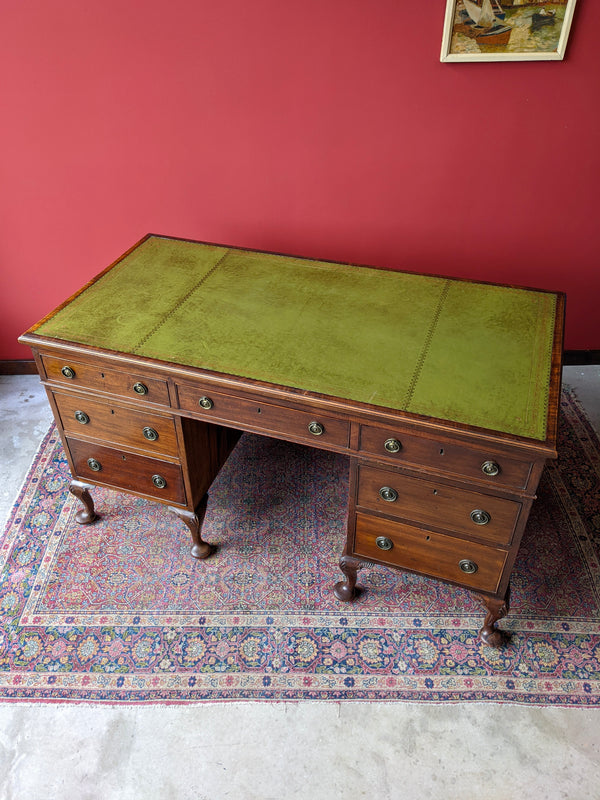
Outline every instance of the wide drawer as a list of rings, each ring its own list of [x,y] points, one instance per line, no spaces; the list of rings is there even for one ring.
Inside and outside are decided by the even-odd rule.
[[[184,385],[178,385],[179,406],[184,410],[204,414],[206,419],[214,419],[269,434],[279,435],[296,440],[305,440],[315,446],[326,447],[330,445],[347,448],[349,443],[349,425],[347,421],[334,418],[317,413],[312,413],[224,394],[205,389]]]
[[[179,464],[159,460],[79,440],[68,438],[67,442],[75,467],[77,477],[117,488],[142,494],[161,501],[176,503],[180,505],[185,505],[185,493],[181,468]]]
[[[440,483],[367,466],[359,466],[358,481],[358,506],[392,516],[448,530],[499,544],[509,544],[522,506],[519,502],[471,491],[459,489]]]
[[[167,383],[163,380],[149,377],[135,373],[126,373],[71,359],[67,356],[63,358],[57,358],[53,356],[42,355],[42,360],[47,377],[50,380],[62,383],[66,386],[90,389],[141,401],[169,406],[170,402]]]
[[[491,547],[420,529],[404,524],[357,513],[354,551],[356,555],[389,565],[406,569],[463,585],[473,589],[493,593],[497,591],[508,552]]]
[[[533,462],[512,457],[500,451],[475,448],[441,437],[432,438],[399,429],[386,429],[365,425],[361,425],[359,450],[375,456],[395,459],[398,464],[428,469],[469,480],[473,479],[487,482],[492,486],[499,486],[517,489],[522,489],[527,486]]]
[[[131,447],[160,455],[178,456],[178,447],[173,417],[151,413],[146,409],[139,410],[93,400],[85,396],[66,394],[55,392],[54,396],[65,432],[74,436],[84,436],[102,440],[126,447]]]

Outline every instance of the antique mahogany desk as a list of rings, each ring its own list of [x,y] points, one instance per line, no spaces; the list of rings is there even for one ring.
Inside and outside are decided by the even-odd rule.
[[[509,579],[545,461],[555,455],[564,307],[562,294],[316,261],[150,235],[19,339],[31,347],[50,400],[74,478],[69,490],[83,503],[76,520],[90,524],[96,516],[89,490],[94,483],[165,502],[190,529],[195,558],[209,557],[212,547],[202,540],[201,528],[211,484],[243,430],[348,454],[351,463],[347,541],[339,564],[345,578],[333,587],[340,601],[352,600],[361,561],[405,569],[463,586],[480,594],[487,611],[480,637],[496,647],[503,639],[495,623],[508,612]]]

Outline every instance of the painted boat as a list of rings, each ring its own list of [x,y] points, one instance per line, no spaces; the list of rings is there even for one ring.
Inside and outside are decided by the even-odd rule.
[[[496,16],[490,0],[483,0],[481,7],[471,0],[462,0],[468,17],[455,25],[455,30],[476,40],[477,44],[491,46],[502,46],[508,43],[512,30],[511,26],[504,24],[502,20]]]
[[[531,19],[531,30],[537,30],[547,25],[554,25],[556,20],[556,16],[554,11],[543,8],[540,12],[533,12]]]
[[[493,10],[495,17],[503,21],[506,17],[506,12],[503,8],[498,0],[492,0],[492,4]],[[459,10],[459,15],[462,20],[470,19],[466,8],[464,8]],[[475,4],[479,5],[479,1]]]

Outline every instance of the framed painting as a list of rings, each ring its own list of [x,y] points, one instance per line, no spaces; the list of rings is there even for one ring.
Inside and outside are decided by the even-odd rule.
[[[447,4],[442,43],[441,62],[473,61],[558,60],[563,60],[576,0],[552,0],[546,3],[539,0],[447,0]]]

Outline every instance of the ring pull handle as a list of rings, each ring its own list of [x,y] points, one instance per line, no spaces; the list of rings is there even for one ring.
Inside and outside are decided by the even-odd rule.
[[[213,408],[214,404],[211,398],[207,397],[208,396],[204,396],[200,398],[198,402],[201,407],[205,410],[209,410]]]
[[[316,421],[312,421],[308,426],[308,430],[312,435],[319,436],[323,434],[325,430],[323,425]]]
[[[468,559],[464,559],[459,562],[459,567],[462,572],[466,574],[475,574],[478,570],[478,565],[473,561]]]
[[[62,375],[67,378],[69,379],[73,379],[76,377],[76,373],[74,369],[72,367],[68,366],[63,366],[61,370]]]
[[[137,394],[142,396],[147,394],[148,392],[148,388],[144,383],[140,382],[136,382],[133,386],[133,391]]]
[[[491,515],[487,512],[483,510],[479,509],[475,509],[470,513],[470,517],[473,522],[478,525],[487,525],[491,520]]]
[[[498,475],[500,471],[500,467],[497,463],[491,460],[487,460],[482,464],[481,469],[484,475],[490,477],[494,477]]]
[[[74,416],[77,421],[82,424],[88,424],[90,420],[88,415],[84,412],[80,410],[76,410],[74,413]]]
[[[148,426],[143,428],[143,436],[149,441],[155,441],[159,438],[159,434],[156,430]]]
[[[401,448],[401,444],[397,439],[393,438],[388,438],[384,443],[384,449],[389,453],[394,454],[399,452]]]
[[[384,486],[380,488],[379,493],[380,496],[384,501],[392,503],[397,501],[398,497],[398,492],[394,489],[388,486]]]
[[[393,543],[390,539],[386,537],[381,536],[377,537],[375,543],[378,548],[385,551],[391,550],[393,547]]]
[[[101,471],[102,467],[100,463],[100,462],[93,458],[90,458],[86,460],[89,467],[92,471],[97,472]]]
[[[163,489],[167,487],[167,482],[165,478],[158,474],[152,475],[152,481],[155,487],[159,489]]]

